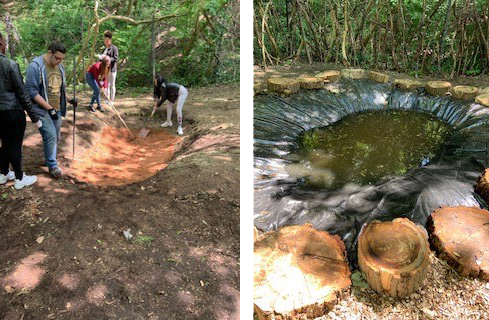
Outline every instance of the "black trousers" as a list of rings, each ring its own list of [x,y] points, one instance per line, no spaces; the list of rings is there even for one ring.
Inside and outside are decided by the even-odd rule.
[[[11,164],[16,178],[20,180],[23,178],[22,163],[22,146],[24,134],[26,126],[26,118],[23,110],[10,110],[8,111],[0,111],[0,138],[1,142],[0,153],[0,173],[7,174],[9,170],[9,164]]]

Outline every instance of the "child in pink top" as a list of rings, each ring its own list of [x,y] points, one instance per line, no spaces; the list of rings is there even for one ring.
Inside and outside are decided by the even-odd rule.
[[[105,55],[101,62],[97,62],[90,66],[86,74],[86,80],[87,84],[91,87],[94,92],[91,98],[89,107],[89,111],[94,112],[93,104],[96,100],[98,106],[96,107],[100,112],[104,112],[101,106],[100,101],[100,89],[104,87],[103,91],[108,87],[107,76],[109,72],[110,60]]]

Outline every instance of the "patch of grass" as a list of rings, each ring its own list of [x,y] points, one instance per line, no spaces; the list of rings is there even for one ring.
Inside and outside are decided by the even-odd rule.
[[[6,193],[2,193],[0,197],[2,198],[0,199],[7,199],[8,198],[8,194]]]
[[[138,236],[138,237],[134,239],[134,243],[142,245],[149,246],[155,238],[148,236]]]

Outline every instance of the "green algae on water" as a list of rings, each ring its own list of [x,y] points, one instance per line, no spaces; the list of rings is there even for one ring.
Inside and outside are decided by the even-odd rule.
[[[293,176],[304,179],[307,186],[318,188],[336,188],[350,182],[362,185],[373,184],[388,176],[399,176],[418,166],[427,164],[441,149],[443,144],[451,134],[454,129],[432,115],[411,110],[384,110],[380,111],[370,111],[353,114],[346,117],[334,124],[326,127],[313,129],[302,134],[298,139],[299,148],[289,155],[289,159],[295,160],[293,164],[287,165],[287,171]]]

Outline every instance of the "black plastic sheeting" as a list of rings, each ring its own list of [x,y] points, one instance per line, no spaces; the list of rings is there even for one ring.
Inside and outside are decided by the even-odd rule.
[[[336,93],[326,90],[310,90],[286,97],[274,95],[261,95],[254,98],[254,212],[254,225],[262,231],[275,230],[283,226],[311,223],[315,228],[339,235],[346,244],[350,263],[356,267],[357,238],[362,227],[372,220],[391,220],[397,217],[406,217],[418,224],[425,225],[428,217],[434,209],[443,206],[474,206],[486,208],[486,204],[474,192],[474,186],[478,177],[487,165],[489,158],[489,109],[473,102],[455,100],[449,97],[438,97],[427,94],[424,89],[412,92],[393,89],[392,84],[380,84],[365,80],[343,80],[339,83],[330,85]],[[368,110],[385,110],[386,108],[415,110],[431,113],[454,128],[454,133],[444,145],[440,154],[426,165],[412,170],[403,175],[387,178],[376,184],[363,186],[349,183],[335,190],[307,190],[301,187],[301,182],[287,174],[284,166],[292,161],[287,160],[287,155],[295,148],[298,135],[313,128],[327,126],[350,114]]]

